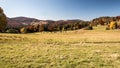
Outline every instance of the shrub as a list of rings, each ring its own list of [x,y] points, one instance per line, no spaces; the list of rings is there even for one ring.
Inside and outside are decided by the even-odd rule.
[[[6,33],[19,33],[19,31],[15,29],[10,29],[6,30]]]
[[[117,28],[120,29],[120,25],[118,25]]]
[[[110,28],[108,27],[106,27],[106,30],[110,30]]]
[[[84,28],[84,30],[93,30],[93,27],[91,26],[87,26],[89,27]]]
[[[27,33],[27,29],[28,28],[24,27],[20,29],[20,32],[23,33]]]

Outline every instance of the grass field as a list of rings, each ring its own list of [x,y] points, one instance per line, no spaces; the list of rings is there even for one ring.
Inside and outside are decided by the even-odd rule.
[[[110,30],[106,31],[104,26],[97,26],[99,27],[94,27],[94,30],[90,31],[91,30],[78,30],[74,31],[58,32],[43,32],[39,33],[21,34],[10,34],[0,33],[0,68],[120,68],[120,30]]]

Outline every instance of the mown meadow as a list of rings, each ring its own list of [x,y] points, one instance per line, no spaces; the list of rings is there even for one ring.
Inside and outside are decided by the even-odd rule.
[[[120,66],[120,30],[105,30],[105,27],[103,26],[97,26],[99,27],[94,27],[94,30],[77,30],[73,31],[55,32],[41,32],[37,33],[19,34],[14,34],[0,33],[0,68],[119,68]]]

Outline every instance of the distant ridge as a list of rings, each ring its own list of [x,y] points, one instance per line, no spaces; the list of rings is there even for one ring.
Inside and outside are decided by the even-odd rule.
[[[36,22],[41,21],[39,20],[34,18],[22,17],[15,17],[13,18],[7,18],[8,25],[6,26],[11,27],[17,27],[25,25],[30,25],[32,21],[33,23],[33,21]]]
[[[21,17],[7,18],[8,25],[6,26],[10,27],[14,27],[12,28],[26,25],[29,25],[34,22],[38,23],[42,23],[39,21],[44,21],[49,23],[47,24],[55,23],[56,22],[58,24],[62,23],[63,24],[77,22],[83,22],[84,20],[77,19],[73,19],[69,20],[71,19],[65,20],[60,20],[56,21],[50,20],[41,20],[33,18],[26,17],[22,17],[21,15]],[[95,18],[92,20],[87,22],[91,22],[95,24],[103,24],[108,22],[112,20],[120,20],[120,16],[111,17],[109,16],[102,16],[104,17]]]

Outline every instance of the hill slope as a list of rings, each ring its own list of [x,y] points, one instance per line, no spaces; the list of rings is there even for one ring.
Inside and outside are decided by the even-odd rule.
[[[14,18],[7,18],[8,23],[8,27],[18,27],[26,25],[30,25],[31,23],[31,22],[35,21],[36,22],[41,20],[39,20],[34,18],[22,17],[16,17]]]

